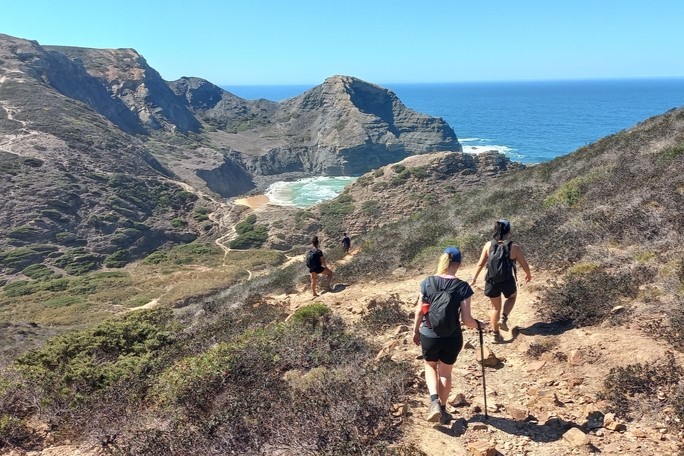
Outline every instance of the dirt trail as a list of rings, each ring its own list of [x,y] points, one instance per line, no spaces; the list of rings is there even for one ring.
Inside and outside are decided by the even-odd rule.
[[[485,334],[485,346],[502,362],[495,368],[486,368],[488,420],[476,408],[484,409],[481,367],[476,358],[480,350],[477,331],[464,329],[465,346],[453,368],[451,403],[460,392],[468,405],[449,408],[455,419],[448,427],[424,421],[428,400],[423,378],[423,363],[417,357],[421,351],[412,342],[411,324],[391,328],[376,338],[383,348],[378,355],[409,362],[415,371],[418,388],[406,404],[407,412],[395,419],[404,431],[403,442],[413,444],[430,455],[466,455],[473,444],[493,448],[505,455],[528,455],[551,456],[570,454],[591,454],[591,445],[605,454],[676,454],[676,441],[670,436],[664,439],[657,416],[649,422],[626,423],[626,431],[619,426],[614,430],[599,426],[586,436],[588,444],[574,444],[562,437],[570,428],[586,425],[588,414],[597,410],[605,413],[607,404],[599,400],[598,394],[610,367],[648,361],[662,356],[667,347],[646,337],[638,330],[629,326],[574,329],[540,322],[533,305],[539,289],[552,277],[535,272],[533,281],[519,288],[518,300],[510,318],[511,331],[503,333],[505,342],[494,345]],[[404,275],[398,274],[379,280],[336,286],[336,290],[313,299],[307,287],[298,294],[273,297],[294,311],[298,307],[315,302],[323,302],[348,321],[357,321],[363,317],[371,300],[387,300],[393,293],[399,296],[407,313],[412,312],[420,282],[426,275]],[[484,284],[480,281],[471,305],[476,318],[488,320],[490,305],[481,288]],[[536,360],[527,352],[532,343],[551,347]],[[469,280],[474,271],[474,266],[461,268],[457,276]],[[638,354],[629,348],[640,347]]]

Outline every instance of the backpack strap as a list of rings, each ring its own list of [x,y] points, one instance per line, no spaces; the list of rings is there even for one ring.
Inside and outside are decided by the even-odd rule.
[[[443,288],[440,284],[440,280],[441,276],[433,275],[429,277],[429,283],[431,287],[433,292],[448,291],[450,294],[454,292],[457,287],[463,280],[456,278],[450,287]]]

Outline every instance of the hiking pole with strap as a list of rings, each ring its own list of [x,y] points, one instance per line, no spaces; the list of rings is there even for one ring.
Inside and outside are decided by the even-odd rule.
[[[485,419],[488,419],[487,402],[486,389],[485,368],[484,361],[483,338],[483,330],[478,319],[477,321],[476,319],[478,328],[479,336],[481,358],[480,362],[482,367],[482,378],[484,394],[484,407]]]

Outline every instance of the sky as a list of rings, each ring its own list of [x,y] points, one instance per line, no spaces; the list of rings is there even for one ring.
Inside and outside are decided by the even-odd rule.
[[[331,75],[345,74],[379,84],[652,77],[684,77],[684,1],[680,0],[533,0],[410,0],[348,0],[335,2],[322,0],[192,0],[119,0],[113,3],[96,0],[2,0],[0,4],[0,32],[44,44],[102,48],[135,48],[167,81],[186,76],[202,77],[218,85],[318,84]]]

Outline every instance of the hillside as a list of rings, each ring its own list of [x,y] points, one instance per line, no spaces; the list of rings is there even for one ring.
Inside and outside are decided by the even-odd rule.
[[[442,120],[419,114],[405,107],[391,91],[351,77],[335,76],[300,96],[281,103],[244,100],[202,79],[189,77],[168,83],[134,49],[92,49],[44,45],[0,34],[0,192],[9,197],[0,202],[0,283],[15,282],[14,297],[31,295],[47,286],[34,281],[81,275],[93,270],[122,267],[157,250],[196,240],[209,243],[224,234],[220,219],[235,221],[241,210],[223,203],[223,198],[241,195],[281,178],[317,174],[359,174],[410,155],[440,150],[461,150],[454,131]],[[281,249],[288,250],[295,245],[280,242]]]
[[[676,454],[684,437],[683,309],[684,271],[681,209],[684,205],[684,108],[663,114],[551,162],[508,172],[436,199],[399,219],[354,236],[355,253],[343,259],[333,237],[322,245],[335,269],[336,290],[311,301],[300,257],[253,275],[220,292],[128,314],[88,329],[53,339],[37,350],[27,352],[4,370],[0,387],[0,436],[4,451],[39,450],[46,447],[97,454],[179,454],[240,453],[263,454],[465,454],[475,444],[506,454]],[[505,344],[487,346],[500,360],[487,370],[489,421],[481,415],[480,366],[474,361],[478,340],[468,331],[472,348],[466,347],[455,369],[453,394],[462,393],[467,406],[454,406],[457,419],[450,427],[427,426],[422,419],[426,404],[426,392],[408,332],[417,282],[431,271],[443,246],[456,244],[465,252],[461,276],[468,279],[482,244],[488,239],[493,221],[504,216],[512,221],[514,237],[524,248],[533,270],[533,283],[522,288],[520,301],[511,318],[519,329],[507,334]],[[384,207],[399,207],[417,184],[424,191],[440,187],[438,177],[431,188],[410,170],[388,197],[396,201]],[[363,203],[364,181],[330,204]],[[409,160],[399,168],[386,167],[377,179],[391,179],[414,167]],[[476,289],[475,312],[481,319],[488,311],[488,303]],[[194,270],[197,278],[227,266],[224,262]]]

